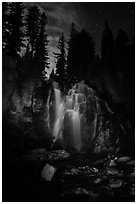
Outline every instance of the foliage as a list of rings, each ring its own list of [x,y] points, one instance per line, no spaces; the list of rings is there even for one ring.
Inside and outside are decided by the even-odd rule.
[[[47,47],[48,43],[47,36],[46,32],[47,18],[44,12],[41,13],[38,7],[34,6],[32,7],[30,7],[26,20],[26,34],[28,42],[26,51],[24,59],[25,63],[27,60],[29,70],[30,69],[29,73],[33,79],[37,81],[41,81],[44,80],[45,72],[46,72],[45,69],[50,67],[49,66],[48,58],[49,60]],[[27,69],[26,72],[27,74]]]
[[[87,73],[88,68],[94,59],[95,57],[95,44],[92,38],[86,30],[84,29],[81,31],[80,32],[76,31],[75,26],[73,23],[71,28],[70,35],[70,39],[68,44],[69,44],[67,60],[67,73],[69,80],[70,78],[71,83],[73,82],[74,84],[77,80],[81,80],[85,78],[85,76]]]
[[[101,51],[102,62],[104,67],[107,68],[109,66],[111,66],[112,67],[114,59],[114,40],[112,32],[107,22],[105,24],[105,28],[102,36]]]
[[[23,4],[18,2],[19,3],[15,2],[9,3],[4,2],[2,3],[3,7],[3,25],[2,29],[3,33],[3,48],[9,56],[16,57],[18,53],[19,52],[21,51],[21,47],[24,47],[24,33],[23,28],[24,24],[23,19],[24,8],[25,8]]]
[[[65,82],[66,76],[66,71],[65,73],[66,69],[65,71],[66,67],[66,59],[65,44],[65,40],[63,32],[59,40],[58,45],[59,53],[55,53],[55,56],[57,60],[56,65],[56,73],[57,77],[56,77],[59,82],[61,86],[62,87]]]
[[[49,60],[47,47],[48,43],[46,31],[47,18],[44,12],[41,14],[40,25],[40,32],[36,42],[36,47],[35,58],[34,56],[35,60],[35,64],[38,71],[39,71],[38,76],[43,79],[45,74],[46,74],[46,73],[45,69],[49,69],[49,65],[48,58]]]

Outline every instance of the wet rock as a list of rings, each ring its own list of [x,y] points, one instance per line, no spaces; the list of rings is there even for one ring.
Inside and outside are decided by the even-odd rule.
[[[86,189],[78,187],[71,187],[73,188],[69,188],[62,193],[61,196],[64,196],[73,195],[71,194],[76,195],[88,195],[88,191]]]
[[[135,182],[135,172],[130,173],[128,176],[127,176],[130,182]]]
[[[116,162],[115,164],[114,160],[111,160],[109,164],[110,167],[116,166]]]
[[[110,178],[109,183],[110,188],[117,188],[121,187],[123,183],[121,179],[111,179]]]
[[[92,182],[96,184],[97,184],[101,182],[102,180],[99,178],[97,178],[97,179]]]
[[[98,171],[98,169],[94,167],[91,167],[91,170],[95,173],[99,172]]]
[[[35,149],[30,152],[33,154],[46,154],[47,153],[46,148],[37,148],[39,149]]]
[[[124,177],[124,174],[122,170],[120,173],[119,171],[118,177]]]
[[[42,162],[46,162],[47,160],[47,156],[44,154],[34,153],[31,153],[24,155],[19,159],[20,161],[20,165],[28,165],[33,163],[38,164]]]
[[[46,164],[42,170],[41,173],[41,177],[45,179],[47,181],[51,181],[56,171],[56,168],[48,164]]]
[[[66,159],[70,157],[70,154],[63,150],[50,151],[46,151],[46,149],[42,148],[39,149],[35,149],[33,150],[29,153],[23,156],[22,155],[21,162],[28,164],[26,163],[39,162],[54,161],[58,160],[62,160]]]
[[[94,167],[86,166],[81,166],[83,167],[78,167],[66,170],[64,173],[66,175],[77,175],[86,176],[90,176],[94,174],[92,173],[97,173],[98,171],[98,169]]]
[[[130,194],[135,196],[135,185],[133,184],[131,188],[129,194],[130,192]]]
[[[64,175],[78,175],[83,173],[77,168],[73,168],[71,169],[67,169],[64,173]]]
[[[54,150],[56,151],[51,151],[47,152],[47,156],[48,160],[59,160],[68,159],[70,156],[70,154],[64,150]]]
[[[76,188],[69,189],[62,193],[61,196],[75,195],[79,196],[82,195],[91,197],[96,198],[99,196],[98,194],[90,190],[86,190],[85,188],[78,187],[74,187]]]
[[[105,159],[101,159],[91,163],[94,165],[99,165],[106,162],[106,157]]]
[[[77,168],[77,169],[72,168],[74,169],[71,169],[71,173],[74,174],[78,174],[82,172]]]
[[[88,191],[86,189],[82,188],[78,188],[74,190],[74,192],[76,195],[80,195],[83,194],[88,195]]]
[[[128,165],[135,166],[135,160],[132,160],[126,163]]]
[[[117,159],[117,162],[126,162],[130,160],[131,158],[127,156],[123,156],[125,157],[121,157]]]
[[[116,168],[108,167],[107,170],[107,175],[118,175],[118,170]]]
[[[98,171],[98,169],[94,167],[91,167],[87,165],[87,166],[82,167],[78,167],[79,171],[84,174],[87,175],[93,173],[97,173]]]

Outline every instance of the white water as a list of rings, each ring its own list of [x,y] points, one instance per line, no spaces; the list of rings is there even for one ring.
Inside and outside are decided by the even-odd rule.
[[[58,87],[58,83],[54,83],[54,115],[52,120],[53,122],[52,129],[52,133],[55,138],[55,142],[58,139],[63,139],[66,146],[76,149],[80,152],[83,146],[83,137],[85,142],[86,138],[91,137],[92,139],[95,138],[96,134],[96,129],[101,127],[102,129],[101,121],[99,121],[99,127],[97,127],[98,116],[101,112],[100,101],[95,95],[93,90],[83,83],[79,83],[74,86],[73,89],[69,90],[68,95],[62,97],[61,92]],[[90,124],[88,125],[87,121],[88,121],[91,120]],[[108,107],[106,103],[106,108],[109,112]]]
[[[81,138],[81,130],[80,117],[79,110],[74,110],[73,113],[72,117],[73,131],[74,144],[74,148],[78,150],[79,152],[80,150],[82,145]]]
[[[64,116],[64,105],[61,99],[61,94],[60,90],[55,88],[54,90],[55,98],[55,120],[53,130],[53,134],[55,137],[55,139],[57,139],[59,135],[60,131],[61,130]]]
[[[62,137],[61,130],[62,132],[64,125],[63,127],[64,118],[67,112],[68,116],[67,114],[68,120],[67,118],[68,123],[71,123],[70,126],[72,129],[73,130],[69,130],[71,135],[69,136],[73,138],[72,144],[73,142],[73,148],[78,149],[76,150],[80,151],[82,145],[81,138],[81,128],[80,119],[79,106],[78,102],[79,94],[76,94],[73,92],[69,95],[66,96],[65,100],[63,100],[61,94],[60,90],[56,87],[54,87],[55,105],[55,112],[54,116],[55,116],[53,128],[52,134],[54,135],[55,139],[56,140]],[[70,139],[69,137],[68,139]]]

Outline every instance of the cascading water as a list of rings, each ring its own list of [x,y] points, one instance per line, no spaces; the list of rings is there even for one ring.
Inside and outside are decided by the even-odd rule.
[[[94,91],[82,82],[81,82],[77,84],[70,90],[69,89],[68,95],[64,96],[62,96],[58,86],[55,82],[53,86],[54,88],[54,101],[53,103],[54,107],[54,111],[53,118],[51,118],[52,122],[52,128],[50,128],[52,133],[55,138],[55,141],[59,139],[62,141],[64,148],[73,148],[79,150],[77,151],[81,151],[89,146],[90,142],[93,141],[98,132],[97,130],[101,130],[102,132],[103,126],[102,117],[100,117],[100,116],[104,110],[103,109],[107,110],[111,115],[113,113],[112,112],[108,106],[104,101],[102,101],[96,96]]]
[[[73,131],[74,144],[74,148],[76,148],[79,152],[80,150],[82,145],[81,140],[81,129],[80,118],[79,109],[75,110],[74,109],[72,117]]]
[[[55,119],[53,128],[53,132],[52,133],[55,138],[55,140],[58,138],[60,130],[61,130],[63,121],[64,113],[64,105],[62,100],[61,99],[61,93],[59,89],[55,87],[54,86],[55,101]]]

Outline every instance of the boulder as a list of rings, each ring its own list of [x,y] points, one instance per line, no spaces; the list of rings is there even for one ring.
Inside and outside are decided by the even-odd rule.
[[[47,181],[51,181],[56,171],[56,168],[48,164],[46,164],[43,168],[41,172],[41,177],[45,179]]]
[[[121,187],[123,183],[121,179],[111,179],[110,178],[109,183],[110,188],[120,188]]]
[[[124,156],[119,158],[118,157],[117,162],[126,162],[130,160],[131,160],[131,158],[127,156]]]

